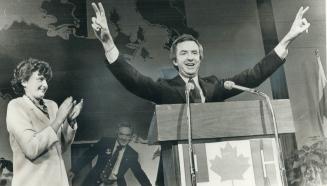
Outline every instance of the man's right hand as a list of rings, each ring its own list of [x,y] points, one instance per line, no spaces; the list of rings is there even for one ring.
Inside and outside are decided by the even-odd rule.
[[[92,23],[91,25],[97,38],[101,41],[107,51],[113,48],[114,47],[114,43],[111,35],[109,29],[105,13],[102,3],[98,3],[98,5],[95,4],[97,3],[92,3],[92,6],[96,15],[96,17],[92,17]]]

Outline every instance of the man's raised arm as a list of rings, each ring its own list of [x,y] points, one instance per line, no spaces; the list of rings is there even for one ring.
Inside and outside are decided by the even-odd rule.
[[[110,33],[105,13],[102,3],[101,2],[97,4],[92,2],[92,6],[95,12],[96,16],[97,17],[92,17],[92,23],[91,25],[94,31],[95,35],[101,42],[105,51],[105,54],[107,59],[110,64],[114,63],[117,59],[119,55],[119,52],[115,45],[112,37]]]
[[[310,23],[302,16],[308,11],[309,7],[304,8],[302,7],[301,7],[298,12],[289,31],[283,38],[275,48],[274,50],[281,59],[285,59],[288,53],[288,48],[289,44],[305,31],[308,32],[308,28],[310,27]]]

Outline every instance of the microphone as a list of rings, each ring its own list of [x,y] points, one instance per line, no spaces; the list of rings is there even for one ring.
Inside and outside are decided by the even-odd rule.
[[[257,91],[259,90],[254,89],[241,86],[237,85],[232,81],[225,81],[224,84],[224,88],[228,90],[236,89],[239,90],[246,92],[253,93],[251,94],[261,95],[261,92]]]
[[[193,83],[189,82],[187,82],[185,86],[186,105],[186,115],[188,127],[188,133],[187,131],[188,137],[188,150],[190,170],[191,180],[191,184],[192,186],[196,186],[196,173],[195,166],[194,153],[192,141],[192,123],[191,118],[190,99],[190,91],[194,89],[195,87],[195,85]]]

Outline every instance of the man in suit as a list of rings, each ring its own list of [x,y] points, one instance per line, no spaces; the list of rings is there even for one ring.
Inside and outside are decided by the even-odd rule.
[[[96,144],[83,153],[81,157],[76,160],[76,166],[72,168],[71,175],[74,177],[86,164],[91,162],[97,155],[98,157],[96,164],[88,174],[83,182],[82,186],[110,186],[116,185],[119,186],[125,186],[126,182],[124,176],[128,169],[130,169],[138,181],[142,186],[152,186],[146,174],[142,169],[140,164],[138,160],[138,153],[128,145],[132,138],[133,130],[128,123],[121,123],[118,128],[117,134],[117,138],[110,138],[104,137],[99,140]]]
[[[5,158],[0,158],[0,186],[12,185],[11,184],[13,168],[13,163],[9,160],[3,159]],[[10,172],[4,172],[5,169]]]
[[[244,71],[232,77],[224,79],[219,79],[215,76],[201,77],[197,74],[203,59],[203,47],[193,36],[184,34],[177,38],[173,43],[170,49],[170,58],[175,68],[178,70],[179,74],[174,79],[160,79],[157,81],[143,75],[130,65],[126,61],[116,47],[109,30],[104,9],[101,3],[98,4],[92,3],[96,16],[92,18],[92,27],[96,36],[101,42],[104,48],[107,61],[107,67],[122,84],[127,89],[138,96],[151,101],[157,104],[162,104],[185,103],[185,86],[188,81],[194,83],[197,98],[191,97],[191,102],[219,102],[241,93],[241,91],[235,90],[226,90],[223,83],[227,80],[232,81],[239,85],[253,88],[259,85],[264,81],[283,64],[288,53],[288,47],[290,43],[302,33],[309,28],[310,24],[302,15],[310,8],[305,8],[301,7],[298,12],[290,30],[275,48],[252,68]]]
[[[174,66],[178,71],[178,75],[171,79],[160,79],[156,81],[140,73],[127,62],[117,49],[110,33],[107,22],[104,9],[101,3],[98,4],[92,3],[96,16],[92,18],[92,27],[96,36],[101,42],[104,48],[107,61],[107,67],[126,89],[138,96],[158,104],[164,104],[185,103],[186,99],[185,91],[187,82],[193,83],[194,88],[190,93],[190,101],[203,103],[208,102],[216,102],[223,101],[242,92],[237,90],[226,90],[224,87],[224,81],[232,81],[239,85],[252,88],[259,86],[264,81],[283,64],[288,53],[288,45],[311,26],[303,16],[310,7],[300,8],[289,31],[274,49],[253,67],[242,72],[232,77],[223,79],[219,79],[215,76],[201,77],[197,74],[203,59],[203,48],[199,41],[190,35],[183,34],[174,41],[170,49],[170,58]]]

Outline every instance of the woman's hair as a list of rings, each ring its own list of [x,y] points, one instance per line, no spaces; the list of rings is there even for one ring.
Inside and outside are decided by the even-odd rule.
[[[11,86],[12,86],[14,92],[18,95],[22,95],[25,93],[24,88],[21,83],[24,81],[28,81],[32,74],[37,71],[39,72],[39,75],[42,75],[47,79],[45,80],[50,81],[52,77],[52,71],[50,65],[46,62],[36,59],[30,58],[25,60],[24,60],[19,63],[14,70],[13,75],[11,82]]]

